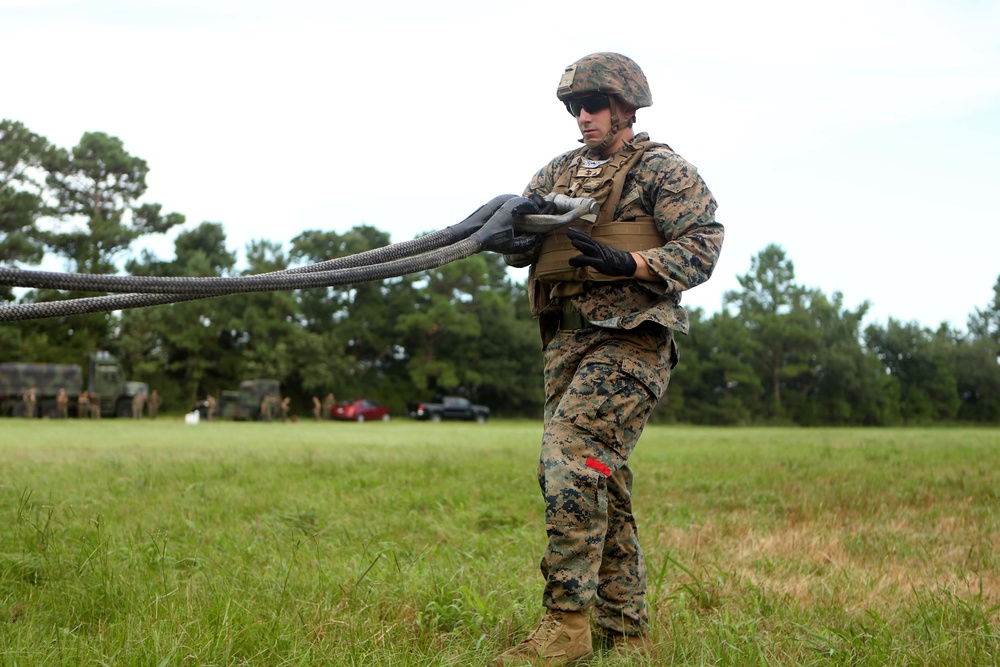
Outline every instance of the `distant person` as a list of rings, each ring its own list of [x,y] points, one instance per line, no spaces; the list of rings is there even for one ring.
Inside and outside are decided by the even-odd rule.
[[[322,419],[330,419],[332,415],[332,411],[336,401],[334,393],[330,392],[324,399],[322,407]]]
[[[216,411],[217,403],[215,399],[211,394],[206,394],[206,415],[208,420],[211,421]]]
[[[265,393],[260,404],[260,419],[267,422],[271,421],[271,398],[269,394]]]
[[[151,420],[155,420],[158,414],[158,411],[161,404],[161,399],[156,389],[152,389],[147,400],[148,415]]]
[[[145,393],[141,390],[133,397],[131,404],[132,414],[132,419],[141,419],[146,401]]]
[[[36,386],[31,386],[22,394],[22,398],[24,405],[24,417],[30,419],[36,417],[37,402]]]
[[[58,390],[56,401],[56,419],[68,419],[68,412],[69,396],[63,387]]]
[[[280,406],[281,422],[287,422],[290,414],[290,397],[284,397],[281,402]]]
[[[81,419],[91,417],[90,412],[90,400],[88,391],[84,390],[78,394],[77,417]]]
[[[314,421],[319,421],[323,418],[321,417],[322,409],[322,404],[317,396],[312,396],[313,408]]]
[[[90,415],[91,419],[101,419],[101,397],[97,393],[92,391],[90,394]]]

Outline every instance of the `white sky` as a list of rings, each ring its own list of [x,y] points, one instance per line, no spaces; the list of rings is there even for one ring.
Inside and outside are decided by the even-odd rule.
[[[307,229],[345,231],[362,222],[390,233],[394,243],[459,221],[495,194],[520,193],[532,174],[551,158],[578,145],[576,126],[554,95],[562,68],[591,51],[618,51],[636,59],[650,80],[655,105],[640,111],[636,128],[664,141],[697,166],[720,203],[718,218],[728,228],[725,247],[713,280],[689,292],[684,302],[715,313],[757,253],[771,242],[781,244],[795,265],[797,283],[844,295],[848,307],[870,300],[869,322],[894,318],[936,328],[942,321],[964,330],[968,315],[991,302],[1000,264],[1000,3],[995,0],[845,0],[824,4],[791,0],[633,0],[629,2],[382,0],[346,4],[305,0],[0,0],[0,40],[5,58],[0,117],[17,120],[61,147],[72,148],[87,131],[107,131],[150,165],[146,200],[187,216],[186,230],[206,221],[223,223],[231,250],[260,237],[283,243]],[[172,259],[174,233],[144,246]]]

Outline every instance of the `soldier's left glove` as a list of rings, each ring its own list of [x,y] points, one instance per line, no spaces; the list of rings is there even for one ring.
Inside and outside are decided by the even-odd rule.
[[[631,254],[595,240],[582,231],[574,227],[569,227],[567,233],[574,247],[583,254],[569,258],[569,264],[574,267],[590,267],[603,274],[610,276],[632,277],[637,269],[637,264]]]

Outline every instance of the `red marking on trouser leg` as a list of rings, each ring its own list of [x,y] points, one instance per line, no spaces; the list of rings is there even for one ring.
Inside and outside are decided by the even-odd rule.
[[[612,473],[611,469],[608,466],[593,458],[587,458],[586,462],[586,466],[595,470],[601,473],[606,477],[610,476]]]

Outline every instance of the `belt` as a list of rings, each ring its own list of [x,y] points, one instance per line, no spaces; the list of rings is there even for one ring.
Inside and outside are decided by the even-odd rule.
[[[588,328],[593,326],[590,322],[583,317],[571,300],[567,299],[562,301],[562,305],[559,317],[558,330],[576,330]]]

